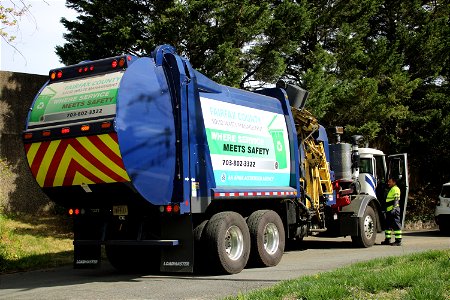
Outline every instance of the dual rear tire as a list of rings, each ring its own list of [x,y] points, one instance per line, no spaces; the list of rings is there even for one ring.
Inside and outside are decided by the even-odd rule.
[[[217,213],[206,223],[199,225],[196,236],[197,241],[201,240],[201,245],[205,249],[196,249],[196,251],[205,251],[208,269],[216,273],[227,274],[233,274],[241,272],[246,266],[249,261],[251,266],[263,267],[277,265],[281,259],[284,251],[285,241],[285,237],[283,224],[278,214],[270,210],[260,210],[253,213],[247,218],[247,222],[239,213],[229,211]]]

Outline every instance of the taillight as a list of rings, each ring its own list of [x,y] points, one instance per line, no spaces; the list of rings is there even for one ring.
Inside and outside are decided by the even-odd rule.
[[[51,135],[51,131],[49,130],[45,130],[42,132],[42,136],[45,137],[47,137]]]
[[[161,213],[174,214],[179,214],[180,212],[180,208],[179,204],[169,204],[171,205],[161,206],[160,207],[160,211]]]
[[[118,64],[117,60],[113,60],[111,63],[112,68],[116,68]]]
[[[24,135],[24,139],[31,139],[33,136],[33,134],[31,133],[25,133]]]
[[[62,78],[63,74],[63,72],[62,71],[58,71],[56,76],[57,76],[58,79]]]
[[[65,127],[67,128],[62,128],[61,131],[62,134],[66,134],[70,133],[70,128],[69,128]]]

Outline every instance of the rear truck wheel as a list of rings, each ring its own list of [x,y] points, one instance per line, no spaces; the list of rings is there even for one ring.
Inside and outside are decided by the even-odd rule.
[[[246,223],[243,217],[239,213],[227,211],[215,214],[207,223],[203,231],[203,237],[205,244],[205,249],[207,252],[208,267],[212,267],[212,271],[219,273],[224,273],[233,274],[241,272],[246,265],[249,257],[250,249],[250,234]]]
[[[206,265],[204,259],[207,254],[205,250],[204,235],[203,233],[207,223],[208,223],[208,220],[205,220],[195,227],[194,232],[194,264],[195,272],[202,272],[206,271]]]
[[[106,245],[105,248],[106,255],[108,259],[112,266],[120,272],[158,272],[160,267],[160,262],[161,252],[159,248],[144,246],[124,246]]]
[[[365,210],[363,216],[359,221],[359,235],[355,236],[352,236],[352,241],[355,246],[360,247],[367,248],[373,246],[375,242],[376,238],[376,220],[375,213],[372,207],[368,205]]]
[[[249,228],[251,241],[251,248],[249,265],[257,267],[263,267],[276,266],[280,261],[283,255],[285,246],[285,236],[284,227],[281,219],[277,213],[271,210],[258,210],[250,215],[247,220],[247,224]]]

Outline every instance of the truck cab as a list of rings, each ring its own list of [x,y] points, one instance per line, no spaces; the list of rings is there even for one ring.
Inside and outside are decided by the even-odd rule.
[[[376,149],[370,148],[359,148],[360,160],[359,181],[361,185],[361,192],[371,195],[380,199],[384,190],[385,186],[387,172],[387,168],[385,154],[381,151]]]

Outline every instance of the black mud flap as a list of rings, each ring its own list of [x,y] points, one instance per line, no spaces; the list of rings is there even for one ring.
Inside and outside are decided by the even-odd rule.
[[[162,247],[161,263],[160,268],[161,272],[188,272],[192,273],[194,269],[194,243],[192,216],[187,214],[186,215],[176,216],[168,216],[162,219],[162,235],[163,239],[175,239],[179,240],[179,245],[172,247]]]
[[[96,268],[100,266],[101,260],[101,245],[78,245],[74,243],[74,268],[77,269],[92,268]]]
[[[359,217],[355,215],[352,213],[342,213],[340,214],[339,223],[339,235],[342,236],[354,236],[359,235]]]

